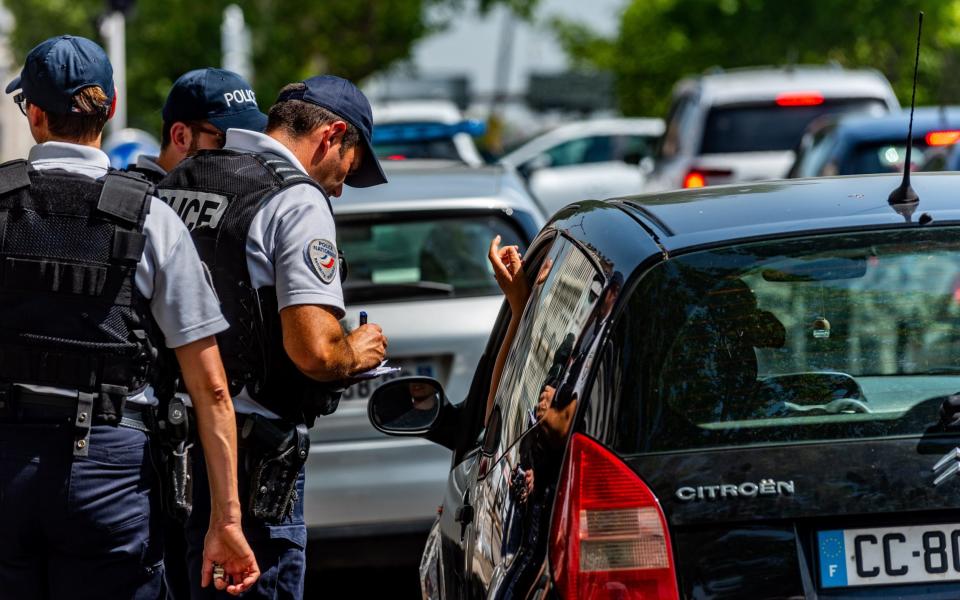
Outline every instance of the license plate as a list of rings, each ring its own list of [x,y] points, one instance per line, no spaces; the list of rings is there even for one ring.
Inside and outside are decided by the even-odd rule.
[[[823,588],[955,581],[960,580],[960,524],[940,524],[936,525],[818,531],[818,546],[821,583]]]
[[[346,389],[343,394],[341,399],[345,401],[367,401],[375,389],[384,383],[401,376],[417,375],[437,378],[438,374],[437,361],[430,359],[390,359],[387,366],[401,367],[400,371],[377,378],[360,382]]]

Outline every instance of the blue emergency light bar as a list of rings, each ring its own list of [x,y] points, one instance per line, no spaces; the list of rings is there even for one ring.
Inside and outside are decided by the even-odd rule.
[[[373,143],[378,144],[387,144],[405,142],[413,142],[437,140],[450,138],[459,133],[466,133],[472,136],[481,136],[487,129],[483,122],[476,120],[465,120],[455,124],[431,123],[427,122],[421,123],[403,123],[374,125],[373,134]]]

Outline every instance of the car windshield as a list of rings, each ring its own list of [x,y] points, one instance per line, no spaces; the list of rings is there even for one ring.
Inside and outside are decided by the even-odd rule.
[[[885,105],[878,99],[834,99],[811,106],[781,106],[771,102],[758,104],[713,107],[707,116],[701,148],[701,154],[752,152],[793,150],[798,143],[805,129],[815,119],[826,114],[865,112],[881,114],[886,112]]]
[[[338,217],[338,242],[347,259],[348,277],[343,287],[346,304],[390,301],[417,298],[423,299],[491,295],[500,294],[487,258],[490,240],[497,235],[502,235],[502,246],[519,245],[523,251],[525,246],[516,224],[500,214],[481,214],[456,216],[433,213],[428,217],[412,215],[388,215],[368,216],[343,215]]]
[[[621,373],[622,406],[629,413],[618,419],[622,450],[644,452],[922,434],[936,423],[938,410],[946,397],[960,390],[960,227],[821,236],[747,244],[679,256],[655,267],[638,282],[616,334],[614,371]]]

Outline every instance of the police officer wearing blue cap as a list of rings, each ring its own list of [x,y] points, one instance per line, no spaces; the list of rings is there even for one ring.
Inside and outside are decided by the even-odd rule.
[[[152,195],[152,185],[138,176],[109,170],[107,156],[100,149],[102,131],[116,101],[110,62],[101,47],[81,37],[61,36],[41,43],[29,53],[21,74],[6,87],[26,117],[36,142],[28,159],[0,164],[0,310],[4,317],[0,322],[0,595],[11,598],[156,598],[162,576],[161,551],[152,500],[155,475],[149,463],[151,400],[143,391],[154,381],[156,358],[163,346],[173,349],[196,409],[200,438],[210,462],[211,517],[203,554],[207,584],[217,563],[224,572],[213,584],[236,595],[254,584],[260,572],[242,532],[237,491],[234,415],[214,335],[227,328],[187,232],[175,213]]]
[[[260,111],[252,88],[246,80],[234,72],[217,68],[203,68],[189,71],[177,79],[169,92],[162,110],[163,121],[159,156],[141,155],[129,170],[139,173],[155,184],[183,160],[201,150],[219,149],[224,146],[226,129],[235,128],[263,132],[268,117]],[[167,598],[179,600],[189,597],[183,515],[189,510],[186,506],[172,507],[168,488],[163,501],[164,574]],[[179,439],[166,438],[161,446],[158,461],[162,477],[167,477],[176,468],[176,455],[181,455],[187,461],[192,437],[190,430],[191,418],[187,418]]]
[[[306,528],[303,520],[304,466],[309,448],[308,428],[317,417],[335,411],[341,390],[354,375],[381,364],[388,344],[379,326],[366,323],[347,335],[338,321],[345,315],[341,284],[346,272],[340,259],[330,197],[340,195],[344,184],[362,188],[387,182],[371,146],[372,115],[368,99],[349,81],[329,75],[286,86],[269,112],[266,134],[229,128],[224,150],[199,153],[172,171],[160,184],[161,196],[185,217],[202,258],[208,266],[231,329],[218,336],[237,412],[240,435],[241,496],[244,512],[244,529],[264,574],[247,598],[302,598],[305,569]],[[199,547],[206,521],[203,499],[197,499],[187,525],[193,600],[216,595],[199,588]],[[194,474],[199,486],[207,474],[198,459]]]
[[[267,124],[267,116],[260,111],[252,87],[243,77],[231,71],[217,68],[204,68],[189,71],[177,79],[170,90],[162,111],[163,121],[159,156],[141,155],[132,170],[140,173],[155,183],[161,179],[184,159],[201,150],[219,149],[224,147],[226,130],[233,128],[262,132]]]

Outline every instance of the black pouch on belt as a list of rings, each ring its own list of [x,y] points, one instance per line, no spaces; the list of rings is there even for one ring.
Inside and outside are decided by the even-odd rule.
[[[249,515],[269,524],[278,524],[292,514],[294,504],[297,498],[296,481],[309,453],[309,430],[305,424],[293,424],[285,421],[271,420],[256,414],[246,415],[240,434],[247,447],[247,459],[249,479],[249,488],[246,508]]]

